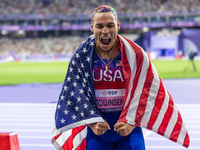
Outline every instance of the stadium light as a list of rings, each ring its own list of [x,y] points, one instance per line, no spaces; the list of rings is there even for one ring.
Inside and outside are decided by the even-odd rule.
[[[145,27],[141,30],[144,32],[148,32],[149,30],[149,28],[147,27]]]
[[[6,30],[2,30],[1,33],[2,35],[6,35],[7,33],[7,31]]]
[[[24,34],[24,30],[19,30],[18,33],[19,35],[23,35]]]

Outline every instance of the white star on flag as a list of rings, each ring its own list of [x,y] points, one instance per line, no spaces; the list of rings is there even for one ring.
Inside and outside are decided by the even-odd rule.
[[[69,70],[71,73],[73,70],[73,68],[70,67]]]
[[[87,109],[88,106],[85,102],[84,107],[85,108]]]
[[[80,102],[81,100],[80,95],[77,99],[77,102]]]
[[[83,94],[84,90],[82,89],[80,89],[79,92],[81,94]]]
[[[86,86],[83,82],[82,85],[82,87],[85,87]]]
[[[72,64],[75,65],[76,64],[74,60],[72,60]]]
[[[87,78],[90,76],[88,72],[86,72],[85,75]]]
[[[76,56],[74,56],[78,59],[80,57],[78,52],[77,54],[76,52]]]
[[[74,121],[75,120],[76,120],[77,115],[76,117],[74,113],[72,117]]]
[[[90,46],[93,46],[95,44],[92,42],[90,42]]]
[[[66,120],[64,120],[63,117],[61,121],[60,119],[62,125],[63,122],[64,124]]]
[[[71,79],[69,76],[67,79],[68,82],[72,80]]]
[[[67,105],[71,105],[72,101],[68,100],[67,103]]]
[[[83,110],[80,114],[81,114],[81,117],[85,117],[84,116]]]
[[[86,83],[88,81],[84,78],[83,77],[83,82]]]
[[[65,99],[64,98],[63,94],[61,97],[61,100]]]
[[[77,105],[75,108],[75,111],[78,111],[79,109],[79,107]]]
[[[80,78],[80,76],[78,75],[76,75],[76,79],[79,80]]]
[[[67,116],[69,112],[66,108],[64,112],[66,116],[67,113]]]
[[[93,109],[90,111],[91,115],[94,115],[95,111]]]
[[[60,109],[61,107],[61,105],[57,105],[57,108]]]
[[[81,63],[81,68],[84,68],[85,67],[83,63]]]
[[[85,49],[84,47],[82,52],[85,54],[87,52],[86,47]]]
[[[78,72],[81,73],[82,72],[79,67]]]
[[[73,91],[69,93],[71,94],[71,97],[74,96],[75,93]]]
[[[73,84],[75,88],[77,85],[77,83],[75,82]]]
[[[67,90],[68,87],[65,85],[64,87],[64,91]]]
[[[86,61],[90,62],[90,57],[86,57]]]

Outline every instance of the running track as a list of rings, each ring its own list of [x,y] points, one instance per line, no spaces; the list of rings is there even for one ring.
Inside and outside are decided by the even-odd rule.
[[[0,132],[17,132],[21,150],[55,150],[51,143],[51,133],[53,128],[54,122],[54,114],[58,97],[62,84],[39,84],[35,83],[30,85],[24,84],[12,86],[0,86]],[[200,99],[199,95],[200,91],[200,79],[174,79],[172,80],[163,80],[167,89],[168,89],[177,105],[183,118],[185,124],[188,130],[191,142],[188,150],[200,150]],[[175,143],[170,141],[165,138],[143,128],[146,146],[146,150],[186,150],[185,148]]]

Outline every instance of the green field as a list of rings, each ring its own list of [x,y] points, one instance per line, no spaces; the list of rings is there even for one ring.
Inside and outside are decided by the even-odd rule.
[[[64,81],[65,75],[67,70],[68,64],[67,62],[59,62],[37,63],[25,63],[16,62],[12,63],[0,63],[0,85],[10,85],[24,83],[60,83]],[[176,60],[172,61],[157,60],[153,61],[152,61],[158,72],[161,78],[200,78],[200,61],[195,61],[196,66],[198,71],[194,72],[191,63],[188,61]],[[183,71],[186,66],[189,68],[187,70],[184,74]]]
[[[56,83],[63,82],[67,70],[68,64],[67,62],[58,62],[38,63],[25,63],[16,62],[12,63],[1,63],[0,66],[0,85],[9,85],[23,83]]]

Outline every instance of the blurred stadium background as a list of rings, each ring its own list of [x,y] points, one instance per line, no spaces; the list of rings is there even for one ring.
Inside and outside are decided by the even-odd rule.
[[[200,0],[194,0],[127,0],[54,0],[0,0],[0,47],[0,62],[11,61],[32,61],[53,60],[57,59],[62,60],[68,60],[75,49],[87,36],[92,34],[90,30],[90,23],[92,10],[101,4],[106,4],[115,8],[118,13],[118,16],[121,23],[121,28],[119,33],[129,38],[139,44],[149,55],[153,60],[160,57],[170,59],[186,56],[188,49],[198,52],[199,56],[200,44],[199,40],[200,36]]]
[[[200,0],[0,0],[0,102],[0,132],[18,132],[21,150],[35,150],[54,149],[50,142],[53,125],[53,117],[56,103],[61,86],[61,84],[64,79],[69,61],[77,46],[91,34],[90,27],[90,23],[92,11],[98,6],[102,4],[109,5],[116,9],[121,25],[120,34],[134,41],[144,49],[154,64],[162,79],[173,79],[171,80],[165,80],[166,83],[170,82],[170,86],[167,84],[173,91],[176,90],[172,95],[176,95],[177,89],[179,89],[187,84],[187,92],[195,101],[190,100],[190,102],[183,100],[187,94],[179,91],[177,97],[180,108],[189,127],[194,143],[189,149],[200,149],[199,142],[199,126],[193,123],[199,123],[200,119],[197,111],[200,110],[199,102],[196,94],[200,84],[200,58]],[[160,149],[183,149],[167,141],[160,137],[148,136],[152,133],[144,130],[147,141],[147,150]],[[47,94],[49,90],[55,89],[55,93],[51,97],[53,101],[44,96],[34,96],[39,99],[35,100],[33,95],[45,90],[36,83],[49,83],[48,87],[44,93]],[[195,51],[197,55],[194,60],[197,69],[194,73],[192,66],[188,60],[188,55],[189,51]],[[33,90],[26,92],[27,86],[20,88],[25,83],[31,83],[31,87],[38,88],[37,92]],[[190,80],[178,80],[177,84],[174,78],[194,78],[198,81]],[[196,92],[188,93],[193,87]],[[183,73],[184,68],[189,68],[187,72]],[[186,95],[180,98],[181,93]],[[180,86],[181,87],[174,86],[173,83]],[[162,142],[155,142],[161,139]],[[9,92],[13,92],[9,97]]]

